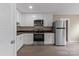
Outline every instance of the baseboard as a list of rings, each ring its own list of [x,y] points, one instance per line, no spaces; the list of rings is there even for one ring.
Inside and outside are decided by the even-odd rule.
[[[24,46],[53,46],[55,44],[36,44],[38,45],[32,44],[24,44]]]
[[[32,44],[23,44],[26,45],[34,45]]]
[[[79,41],[68,41],[74,43],[79,43]]]

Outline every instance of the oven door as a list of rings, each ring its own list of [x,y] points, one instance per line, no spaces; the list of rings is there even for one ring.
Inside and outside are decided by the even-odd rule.
[[[34,34],[34,41],[44,41],[44,34]]]

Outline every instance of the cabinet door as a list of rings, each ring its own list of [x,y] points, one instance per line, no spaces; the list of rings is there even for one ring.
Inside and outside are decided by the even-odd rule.
[[[52,14],[44,14],[43,16],[44,22],[44,26],[52,26],[53,21],[53,17]]]
[[[17,10],[16,11],[16,22],[18,26],[21,26],[23,24],[22,19],[23,21],[22,17],[23,19],[22,15],[23,17],[22,13]]]
[[[44,44],[54,44],[54,34],[52,33],[45,33],[44,35],[45,39]]]
[[[20,23],[20,15],[18,10],[16,10],[16,21],[19,25]]]
[[[22,33],[20,36],[20,45],[21,43],[20,49],[23,45],[23,43],[24,37],[23,39],[24,35]]]
[[[23,14],[22,17],[21,22],[21,26],[33,26],[34,24],[33,19],[34,21],[33,16],[32,14]]]
[[[16,39],[16,51],[18,51],[23,45],[23,34],[19,35],[18,35]]]
[[[24,44],[33,44],[33,34],[29,33],[25,34],[24,35]]]
[[[16,38],[16,51],[18,51],[20,47],[20,36],[19,34]]]

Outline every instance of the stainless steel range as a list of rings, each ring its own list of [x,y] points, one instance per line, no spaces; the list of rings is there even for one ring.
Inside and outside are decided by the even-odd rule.
[[[41,19],[37,20],[34,20],[34,44],[44,44],[44,38],[43,25],[43,20],[39,20]]]

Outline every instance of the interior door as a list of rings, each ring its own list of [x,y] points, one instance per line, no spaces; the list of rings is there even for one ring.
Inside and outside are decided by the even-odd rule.
[[[15,14],[14,16],[15,12],[14,13],[15,9],[15,4],[5,3],[0,3],[0,56],[14,56],[15,54],[15,42],[14,44],[16,32],[15,29],[16,29],[15,26],[16,25],[15,20]]]

